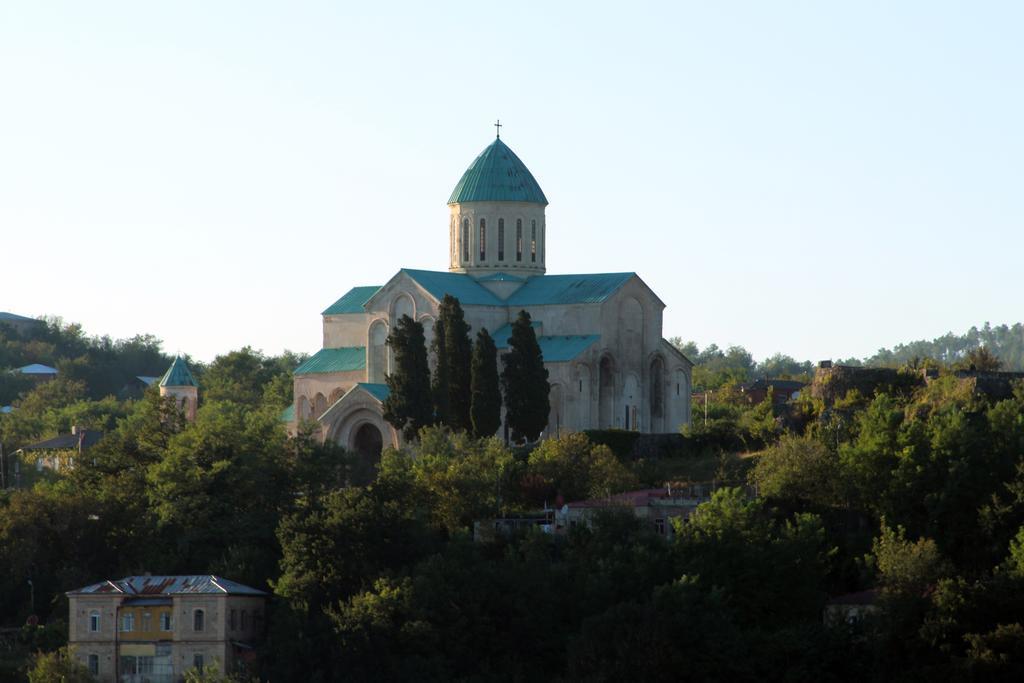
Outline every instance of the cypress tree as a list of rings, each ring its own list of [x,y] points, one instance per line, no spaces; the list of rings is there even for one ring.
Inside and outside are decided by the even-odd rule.
[[[470,413],[471,399],[471,361],[472,347],[469,335],[470,327],[465,321],[461,305],[457,298],[446,294],[439,307],[439,321],[444,331],[444,356],[437,359],[439,366],[438,376],[446,376],[448,383],[448,413],[444,421],[453,431],[471,431],[472,425]],[[444,363],[444,368],[439,367]]]
[[[502,354],[503,368],[501,382],[505,400],[507,421],[515,441],[524,438],[529,441],[535,441],[546,426],[550,409],[548,372],[544,365],[542,354],[529,314],[522,309],[512,327],[508,353]]]
[[[494,436],[501,424],[501,397],[497,361],[497,352],[494,341],[485,327],[478,332],[472,355],[471,378],[471,416],[473,437],[480,438]]]
[[[431,346],[436,361],[431,386],[435,420],[443,424],[449,424],[451,419],[450,415],[448,363],[447,358],[447,348],[445,340],[444,321],[440,318],[434,322],[433,333],[433,340]]]
[[[405,439],[409,441],[414,440],[420,428],[432,423],[433,411],[429,371],[423,325],[404,314],[386,341],[395,354],[395,372],[385,378],[390,392],[383,405],[385,419],[397,429],[401,430]]]

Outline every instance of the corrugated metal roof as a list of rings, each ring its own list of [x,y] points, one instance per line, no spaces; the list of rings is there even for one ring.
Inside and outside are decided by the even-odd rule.
[[[511,336],[512,332],[512,323],[507,323],[490,334],[497,348],[505,348],[508,344],[508,340]],[[540,321],[531,321],[531,327],[535,329],[535,330],[541,328],[542,324]]]
[[[510,296],[506,303],[510,306],[522,306],[560,304],[601,303],[626,283],[635,273],[628,273],[607,273],[564,275],[548,275],[531,277],[525,284]]]
[[[564,362],[572,360],[600,339],[600,335],[573,335],[569,336],[541,336],[537,338],[545,362]]]
[[[165,387],[192,386],[198,386],[184,360],[179,356],[177,356],[162,378],[158,386]]]
[[[356,386],[362,388],[373,396],[378,400],[382,402],[389,396],[389,390],[386,384],[372,383],[357,383]]]
[[[366,369],[366,347],[340,347],[342,348],[322,349],[303,363],[293,372],[296,375],[354,371]]]
[[[36,363],[20,367],[16,370],[22,374],[56,375],[58,372],[55,368],[41,364]]]
[[[150,386],[161,379],[159,376],[155,377],[151,376],[136,376],[136,380],[137,379],[142,382],[148,386]]]
[[[15,409],[12,406],[8,405],[9,406],[4,406],[0,407],[0,414],[6,414],[11,412]]]
[[[481,201],[519,201],[546,205],[548,202],[538,183],[525,165],[506,144],[497,137],[473,162],[463,175],[449,199],[448,204]]]
[[[363,305],[378,291],[381,289],[381,286],[358,286],[351,289],[333,304],[321,313],[324,315],[330,315],[356,313],[364,313]]]
[[[0,311],[0,322],[8,321],[15,322],[42,322],[40,320],[7,312]]]
[[[79,434],[65,434],[40,442],[22,447],[22,450],[28,451],[39,450],[66,450],[77,449],[80,443],[83,450],[87,449],[96,444],[103,437],[103,432],[94,430],[82,430],[81,435],[81,443]]]
[[[461,305],[480,305],[503,306],[504,302],[470,276],[465,274],[440,271],[401,269],[406,274],[435,298],[440,301],[447,293],[459,299]]]
[[[503,272],[500,272],[477,278],[476,278],[478,282],[493,282],[497,281],[502,282],[506,281],[515,282],[525,282],[527,278]]]
[[[213,575],[177,575],[173,576],[132,576],[112,581],[107,580],[76,590],[67,592],[70,594],[121,594],[137,596],[150,596],[184,594],[266,595],[265,592]]]

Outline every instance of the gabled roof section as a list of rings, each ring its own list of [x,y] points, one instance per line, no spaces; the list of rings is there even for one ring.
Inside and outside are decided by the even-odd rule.
[[[526,202],[546,205],[548,202],[538,183],[525,165],[506,144],[497,137],[473,162],[463,175],[449,199],[447,204],[482,201],[511,201]]]
[[[163,387],[198,386],[182,356],[177,356],[160,381],[159,386]]]
[[[366,366],[366,347],[341,347],[340,348],[322,349],[303,363],[294,371],[294,375],[315,374],[364,370]]]
[[[509,297],[506,303],[509,306],[525,306],[590,303],[601,303],[623,286],[631,278],[636,277],[636,273],[610,273],[563,275],[547,275],[531,277],[525,284]]]
[[[375,293],[381,289],[381,286],[358,286],[351,289],[333,304],[321,313],[324,315],[332,315],[356,313],[364,313],[364,305]]]
[[[242,584],[213,575],[176,575],[174,576],[131,576],[112,581],[107,580],[70,592],[66,594],[120,594],[132,596],[154,596],[184,594],[246,595],[261,596],[267,593]]]
[[[386,384],[374,383],[357,383],[356,387],[364,390],[382,403],[389,396],[389,389]]]
[[[18,368],[17,371],[22,374],[37,375],[56,375],[59,373],[55,368],[41,364],[35,363]]]
[[[457,298],[462,306],[476,305],[505,306],[504,302],[470,276],[465,274],[441,271],[434,271],[403,269],[399,272],[404,273],[439,302],[447,293]]]
[[[600,335],[553,335],[536,337],[545,362],[565,362],[573,360],[595,343],[600,339]],[[495,339],[496,347],[500,349],[505,349],[509,348],[507,341],[499,342]]]

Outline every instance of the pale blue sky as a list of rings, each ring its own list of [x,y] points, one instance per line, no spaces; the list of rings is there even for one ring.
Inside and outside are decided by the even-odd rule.
[[[759,358],[778,351],[809,359],[869,355],[882,345],[1023,319],[1024,6],[1019,3],[883,2],[464,3],[218,2],[45,2],[8,0],[0,5],[0,310],[79,321],[91,333],[156,333],[168,349],[206,359],[248,343],[269,353],[320,348],[320,312],[353,285],[382,284],[400,267],[447,268],[447,198],[465,168],[494,137],[493,120],[501,117],[503,138],[530,168],[548,196],[548,272],[637,271],[668,305],[663,333],[707,343],[743,344]]]

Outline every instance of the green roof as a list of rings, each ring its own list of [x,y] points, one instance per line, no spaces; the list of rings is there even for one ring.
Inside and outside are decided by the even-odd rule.
[[[340,347],[342,348],[322,349],[303,363],[294,371],[295,375],[342,372],[364,370],[366,366],[366,347]]]
[[[484,201],[514,201],[535,203],[544,205],[549,204],[539,185],[525,165],[506,144],[498,138],[479,155],[465,172],[448,200],[448,204]]]
[[[631,272],[566,275],[548,275],[531,277],[527,282],[509,297],[505,303],[509,306],[525,306],[559,304],[600,303],[604,301],[636,274]]]
[[[440,271],[434,271],[403,269],[401,270],[440,302],[447,293],[459,299],[461,305],[480,305],[503,306],[504,302],[470,276],[465,274]]]
[[[372,383],[357,383],[357,386],[368,392],[378,400],[382,402],[386,399],[389,394],[389,390],[386,384]]]
[[[564,362],[572,360],[600,339],[600,335],[557,335],[553,336],[538,336],[537,341],[540,346],[544,362]],[[508,348],[508,340],[500,342],[495,339],[497,349],[503,349]]]
[[[494,331],[491,336],[498,348],[503,348],[507,346],[509,338],[511,337],[512,331],[512,323],[506,323]],[[535,329],[541,328],[542,324],[540,321],[531,321],[531,326]]]
[[[359,286],[351,289],[333,304],[321,313],[324,315],[332,315],[339,314],[360,313],[364,312],[363,306],[375,293],[381,289],[381,286]]]
[[[160,381],[159,386],[164,387],[193,386],[198,386],[184,360],[178,355]]]
[[[287,406],[280,414],[279,419],[282,422],[293,422],[295,419],[295,409],[294,404]]]
[[[481,277],[475,278],[479,282],[503,282],[507,281],[512,282],[525,282],[527,278],[525,277],[514,275],[503,272],[496,273]]]

